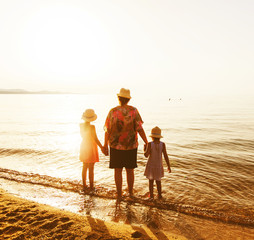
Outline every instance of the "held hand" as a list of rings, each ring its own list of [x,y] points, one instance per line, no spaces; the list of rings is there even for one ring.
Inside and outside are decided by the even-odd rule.
[[[109,155],[108,150],[108,148],[104,146],[104,147],[101,148],[102,152],[105,156],[108,156]]]
[[[106,147],[101,147],[101,150],[104,155],[106,155],[105,148]]]
[[[108,147],[105,147],[105,155],[108,156],[109,154]]]
[[[146,152],[147,147],[148,143],[145,143],[144,146],[144,152]]]

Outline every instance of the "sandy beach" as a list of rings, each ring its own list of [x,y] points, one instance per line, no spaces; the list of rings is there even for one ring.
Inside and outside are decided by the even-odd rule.
[[[49,206],[22,199],[7,193],[1,189],[0,192],[0,217],[1,221],[0,226],[0,233],[1,239],[81,239],[161,239],[176,239],[183,240],[187,238],[182,236],[161,231],[143,226],[137,226],[112,222],[107,222],[87,216],[83,216]]]

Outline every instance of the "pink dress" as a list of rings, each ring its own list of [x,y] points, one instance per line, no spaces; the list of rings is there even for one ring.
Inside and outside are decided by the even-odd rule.
[[[80,161],[82,161],[84,163],[92,163],[99,162],[99,157],[97,144],[96,143],[92,136],[91,129],[92,131],[91,126],[86,127],[84,124],[81,124],[80,127],[82,131],[82,141],[80,147],[80,157],[79,155]]]
[[[163,176],[164,178],[164,171],[162,162],[162,158],[163,142],[159,142],[159,144],[157,144],[153,142],[151,142],[151,151],[148,160],[145,170],[144,175],[150,180],[155,180],[160,181]]]

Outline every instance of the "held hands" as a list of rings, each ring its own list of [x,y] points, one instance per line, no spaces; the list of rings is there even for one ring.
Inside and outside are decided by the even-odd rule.
[[[145,143],[144,146],[144,152],[146,152],[148,144],[149,143]]]
[[[107,146],[103,146],[101,149],[102,153],[106,156],[108,156],[109,155],[108,148]]]

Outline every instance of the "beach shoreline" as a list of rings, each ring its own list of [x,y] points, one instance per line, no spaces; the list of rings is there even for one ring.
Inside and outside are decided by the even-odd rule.
[[[10,194],[1,189],[0,190],[0,217],[1,221],[0,226],[0,234],[3,239],[83,239],[163,239],[186,239],[185,237],[155,229],[149,228],[145,226],[137,226],[130,224],[118,223],[96,219],[89,216],[85,216],[73,213],[68,211],[55,208],[51,206],[23,199]]]

